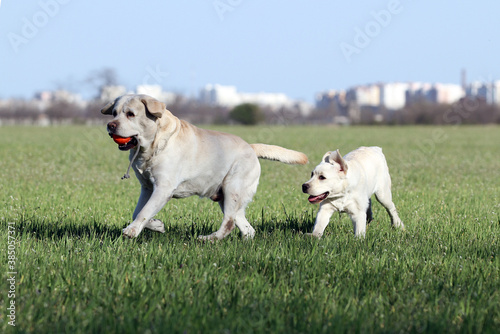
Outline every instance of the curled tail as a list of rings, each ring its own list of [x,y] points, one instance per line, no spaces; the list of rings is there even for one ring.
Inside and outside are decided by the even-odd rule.
[[[308,160],[307,156],[303,153],[296,151],[287,149],[279,146],[263,144],[250,144],[256,154],[258,158],[262,158],[264,159],[278,161],[289,164],[307,164]]]

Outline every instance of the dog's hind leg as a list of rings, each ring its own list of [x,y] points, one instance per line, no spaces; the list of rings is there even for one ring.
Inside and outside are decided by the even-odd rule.
[[[248,221],[245,216],[245,212],[246,208],[251,201],[257,190],[260,174],[260,165],[257,160],[256,166],[246,174],[245,181],[241,190],[240,191],[240,201],[241,203],[235,214],[236,222],[235,220],[236,225],[240,231],[242,238],[247,239],[253,239],[255,235],[255,230]],[[234,191],[238,191],[237,187]]]
[[[199,239],[206,240],[222,239],[229,235],[234,228],[235,224],[235,216],[231,214],[226,214],[227,211],[231,212],[235,210],[230,207],[230,202],[224,199],[220,200],[218,198],[218,203],[224,216],[223,221],[219,230],[209,235],[203,236],[199,236]],[[223,194],[222,191],[219,193]]]
[[[233,230],[235,225],[234,218],[225,216],[224,217],[223,221],[219,230],[209,235],[203,236],[199,236],[199,239],[206,240],[212,240],[217,239],[219,240],[224,238]]]
[[[240,231],[241,235],[244,239],[253,239],[255,235],[255,230],[250,224],[247,220],[245,216],[245,212],[244,207],[236,216],[236,225]]]
[[[247,178],[247,182],[244,186],[244,190],[241,193],[241,204],[237,210],[235,214],[235,221],[236,225],[240,231],[241,235],[244,239],[250,239],[254,238],[255,234],[255,230],[248,221],[245,216],[245,212],[246,208],[251,201],[256,192],[258,184],[260,173],[260,164],[258,170],[253,170],[254,173],[249,173],[249,177],[253,175],[254,181],[248,181],[252,178]]]
[[[404,229],[404,225],[399,217],[395,206],[392,200],[391,186],[390,181],[387,186],[382,188],[375,193],[376,198],[384,207],[391,218],[391,222],[393,227],[400,228]]]
[[[253,165],[249,163],[248,164],[236,166],[236,173],[226,177],[222,191],[224,199],[219,203],[224,214],[223,221],[219,230],[207,236],[200,236],[200,238],[205,240],[218,239],[222,239],[228,235],[237,225],[243,238],[248,239],[253,238],[255,234],[255,230],[245,218],[245,210],[247,206],[252,199],[256,191],[260,174],[260,166],[256,157]]]
[[[240,196],[234,193],[225,191],[225,194],[229,193],[231,198],[225,198],[223,201],[219,202],[221,209],[224,214],[223,221],[219,230],[207,236],[201,236],[198,238],[205,240],[222,239],[231,233],[235,226],[239,228],[241,233],[244,238],[253,238],[255,231],[245,218],[245,208],[248,202],[242,200]]]

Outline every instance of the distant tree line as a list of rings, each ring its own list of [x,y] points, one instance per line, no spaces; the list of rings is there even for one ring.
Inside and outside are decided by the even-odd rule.
[[[441,125],[472,124],[500,124],[500,107],[488,104],[483,100],[465,98],[452,105],[422,103],[409,105],[399,110],[392,110],[368,108],[358,108],[355,117],[344,116],[343,123],[369,125],[380,124],[393,125],[430,124]],[[204,104],[197,101],[179,97],[166,107],[180,118],[196,124],[243,124],[247,125],[264,124],[284,125],[289,124],[330,124],[339,121],[339,112],[333,108],[316,109],[306,116],[302,115],[297,109],[289,108],[273,109],[247,103],[231,108]],[[41,118],[48,120],[51,124],[66,123],[103,123],[108,121],[108,117],[101,115],[100,110],[106,102],[95,100],[87,103],[83,106],[79,104],[62,101],[54,101],[41,108],[32,102],[21,100],[15,100],[8,103],[0,104],[0,120],[16,123],[37,123]]]
[[[449,104],[417,103],[406,106],[398,110],[389,110],[384,108],[364,107],[360,107],[353,113],[344,110],[340,111],[334,107],[329,108],[317,109],[306,119],[306,122],[313,123],[327,123],[333,120],[341,118],[348,120],[349,124],[372,125],[447,125],[470,124],[500,124],[500,107],[495,105],[489,104],[483,99],[474,97],[465,97],[453,104]]]
[[[479,98],[464,98],[453,104],[442,104],[420,103],[407,106],[399,110],[389,112],[384,110],[383,115],[383,123],[394,125],[448,125],[471,124],[500,124],[500,108],[494,105],[488,104],[483,100]],[[365,124],[372,124],[377,122],[371,117],[367,117],[361,121]]]
[[[29,122],[35,123],[41,119],[47,119],[54,123],[58,123],[62,122],[67,123],[80,123],[85,122],[88,120],[96,120],[101,117],[100,113],[101,103],[95,102],[90,102],[83,107],[77,104],[64,101],[55,101],[48,104],[46,108],[40,109],[40,107],[27,101],[16,100],[4,105],[0,105],[0,120],[9,120],[14,123]]]

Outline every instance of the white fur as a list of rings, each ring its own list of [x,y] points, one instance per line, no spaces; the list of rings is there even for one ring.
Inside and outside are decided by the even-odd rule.
[[[355,236],[365,236],[367,224],[367,211],[371,213],[370,198],[374,194],[379,202],[384,206],[390,216],[392,225],[399,228],[405,228],[399,217],[392,199],[391,188],[391,180],[385,157],[380,147],[361,147],[342,157],[339,151],[327,152],[319,165],[315,167],[310,180],[303,184],[303,192],[311,195],[310,199],[320,203],[320,208],[318,212],[312,234],[316,237],[321,237],[331,217],[334,212],[345,212],[350,215],[353,225]]]
[[[260,175],[260,167],[258,157],[290,163],[307,163],[307,157],[302,153],[275,146],[260,144],[250,145],[237,136],[198,128],[174,116],[166,109],[164,104],[146,95],[125,95],[110,103],[101,110],[102,114],[113,115],[114,119],[108,125],[108,132],[124,137],[135,137],[139,143],[139,147],[131,149],[130,157],[131,161],[136,151],[140,150],[136,160],[131,164],[141,185],[141,193],[133,215],[133,222],[123,230],[124,236],[137,237],[144,228],[164,233],[164,227],[162,222],[153,218],[171,198],[183,198],[194,195],[210,198],[218,202],[224,214],[223,222],[219,230],[210,235],[201,237],[205,239],[221,239],[227,236],[236,225],[244,238],[252,238],[256,232],[245,218],[245,210],[256,191]]]

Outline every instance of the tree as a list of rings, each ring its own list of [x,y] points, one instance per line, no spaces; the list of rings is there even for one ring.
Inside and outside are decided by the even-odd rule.
[[[50,105],[45,112],[47,116],[51,119],[59,120],[66,119],[74,119],[78,117],[82,117],[81,110],[76,104],[70,102],[64,101],[53,101]]]
[[[102,69],[91,72],[88,76],[84,81],[87,84],[93,89],[97,91],[97,97],[99,96],[101,91],[102,91],[103,87],[110,86],[114,86],[118,85],[119,81],[117,73],[115,69],[111,68],[104,68]]]
[[[230,112],[229,117],[234,120],[245,125],[255,125],[264,121],[265,119],[264,115],[258,105],[249,103],[245,103],[237,106]]]

